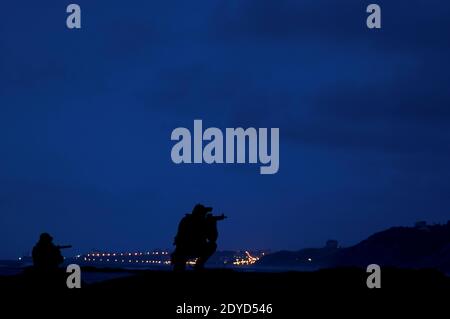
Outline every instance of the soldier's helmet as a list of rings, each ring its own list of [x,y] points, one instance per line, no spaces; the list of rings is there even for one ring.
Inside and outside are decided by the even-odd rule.
[[[40,236],[40,241],[42,242],[49,243],[53,241],[53,237],[50,234],[46,233],[42,233]]]
[[[197,216],[201,215],[205,216],[207,213],[211,212],[213,208],[211,207],[207,207],[201,204],[196,204],[192,211],[192,214]]]

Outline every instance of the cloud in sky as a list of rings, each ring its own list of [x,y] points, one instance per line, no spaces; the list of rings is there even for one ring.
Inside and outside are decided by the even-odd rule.
[[[358,1],[269,1],[207,0],[192,2],[160,2],[136,1],[131,4],[82,1],[82,30],[70,31],[65,28],[65,6],[48,1],[23,5],[20,1],[4,5],[5,14],[0,21],[0,179],[1,241],[16,244],[0,247],[0,256],[12,256],[27,249],[45,226],[62,240],[66,237],[81,250],[110,245],[125,247],[169,246],[179,218],[198,201],[205,201],[233,216],[223,226],[222,244],[224,248],[245,247],[300,248],[306,245],[320,245],[329,237],[335,237],[345,244],[353,243],[374,231],[396,224],[407,224],[419,219],[443,221],[447,218],[450,201],[445,195],[450,190],[447,160],[450,154],[449,101],[449,55],[450,5],[443,1],[380,1],[383,11],[383,29],[375,31],[365,28],[365,3]],[[174,166],[170,161],[170,131],[176,127],[192,125],[195,118],[203,118],[205,126],[232,127],[240,126],[279,127],[281,136],[281,166],[278,175],[267,178],[261,177],[254,166]],[[76,237],[81,230],[85,235],[83,239]],[[123,241],[116,238],[121,229]]]

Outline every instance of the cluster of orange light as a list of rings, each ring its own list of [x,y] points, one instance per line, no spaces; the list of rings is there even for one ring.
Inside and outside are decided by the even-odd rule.
[[[188,260],[187,263],[188,265],[192,265],[192,266],[196,264],[198,258],[194,258],[196,259]]]
[[[260,259],[257,257],[251,256],[251,254],[247,251],[245,251],[246,257],[244,258],[237,258],[233,263],[233,265],[240,266],[247,265],[251,265],[257,262]]]

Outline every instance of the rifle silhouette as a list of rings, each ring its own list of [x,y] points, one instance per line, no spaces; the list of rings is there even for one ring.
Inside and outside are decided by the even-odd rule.
[[[217,215],[207,214],[207,218],[211,218],[215,220],[215,221],[219,221],[223,220],[227,218],[228,217],[223,214],[219,215]]]
[[[57,245],[56,247],[59,249],[65,249],[72,248],[72,245]]]

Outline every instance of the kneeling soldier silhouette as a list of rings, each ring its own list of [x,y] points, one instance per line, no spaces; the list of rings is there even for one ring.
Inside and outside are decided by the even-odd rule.
[[[187,214],[179,223],[178,230],[174,243],[176,248],[172,255],[172,264],[175,271],[181,271],[185,270],[186,262],[190,259],[197,258],[194,269],[199,270],[203,269],[206,262],[214,253],[218,247],[216,243],[218,236],[217,221],[225,219],[225,215],[215,216],[211,215],[212,208],[198,203],[194,208],[191,214]]]

